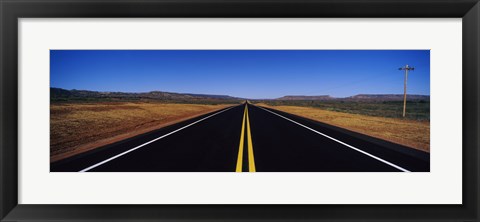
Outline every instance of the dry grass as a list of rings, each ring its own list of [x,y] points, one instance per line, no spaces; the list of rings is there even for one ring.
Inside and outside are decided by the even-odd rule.
[[[430,122],[426,121],[406,120],[393,118],[375,117],[363,115],[330,111],[309,107],[287,106],[270,106],[263,104],[256,104],[258,105],[286,112],[311,119],[329,124],[374,137],[428,152],[430,151]]]
[[[126,103],[98,102],[96,103],[74,103],[52,104],[50,107],[51,111],[50,122],[51,132],[50,136],[51,162],[55,161],[111,143],[169,125],[213,111],[229,106],[230,105],[214,105],[180,104],[142,103]]]

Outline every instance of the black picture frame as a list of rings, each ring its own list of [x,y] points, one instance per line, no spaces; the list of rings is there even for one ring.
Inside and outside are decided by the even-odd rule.
[[[299,221],[303,220],[326,221],[479,221],[480,214],[479,197],[479,103],[480,7],[478,0],[244,0],[144,0],[140,1],[134,0],[61,0],[0,0],[1,29],[0,80],[0,102],[1,106],[0,119],[0,221],[139,221],[148,220],[171,221],[207,220],[230,221],[261,221],[265,220],[286,221]],[[281,17],[353,17],[390,18],[394,17],[421,18],[436,18],[451,17],[462,18],[463,69],[463,148],[463,205],[457,205],[28,205],[18,204],[18,162],[17,158],[18,134],[18,18],[76,18],[167,17],[209,17],[213,18],[242,17],[276,18]]]

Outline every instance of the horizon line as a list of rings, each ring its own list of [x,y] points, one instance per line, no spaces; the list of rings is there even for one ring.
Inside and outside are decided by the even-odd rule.
[[[54,88],[59,89],[70,91],[74,90],[77,91],[87,91],[105,93],[132,93],[139,94],[143,93],[160,92],[168,93],[181,94],[202,95],[226,96],[241,99],[265,100],[272,99],[278,99],[283,97],[292,96],[318,97],[344,98],[347,98],[360,95],[403,95],[402,93],[396,94],[389,93],[381,94],[383,93],[375,94],[361,93],[353,95],[342,97],[337,97],[329,95],[297,95],[289,94],[274,98],[255,98],[257,99],[251,98],[233,96],[226,94],[218,94],[198,93],[180,92],[162,91],[160,90],[142,91],[131,92],[127,91],[102,91],[83,89],[67,89],[58,87],[54,87],[50,86],[50,88]],[[406,94],[412,96],[431,96],[428,94],[410,94]]]

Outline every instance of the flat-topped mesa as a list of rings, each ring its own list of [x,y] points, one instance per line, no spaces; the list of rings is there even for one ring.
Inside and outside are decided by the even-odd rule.
[[[192,100],[205,99],[228,100],[239,100],[242,98],[238,98],[226,95],[215,95],[203,94],[181,93],[167,92],[161,91],[139,92],[104,92],[84,90],[74,90],[76,89],[69,90],[58,88],[51,87],[50,90],[50,95],[52,99],[79,99],[98,98],[107,99],[111,98],[120,99],[140,99],[165,100]]]
[[[347,100],[362,100],[381,101],[402,101],[404,95],[402,94],[360,94],[353,96],[344,98]],[[407,100],[412,101],[417,101],[422,100],[427,101],[431,100],[429,95],[407,95]]]
[[[328,95],[311,96],[297,95],[288,95],[275,99],[278,100],[333,100],[334,98]]]

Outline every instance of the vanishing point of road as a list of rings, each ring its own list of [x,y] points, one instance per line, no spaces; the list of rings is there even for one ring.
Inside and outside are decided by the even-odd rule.
[[[426,172],[430,171],[430,154],[357,133],[283,112],[250,104],[250,102],[217,111],[131,138],[56,162],[51,164],[51,172]]]

